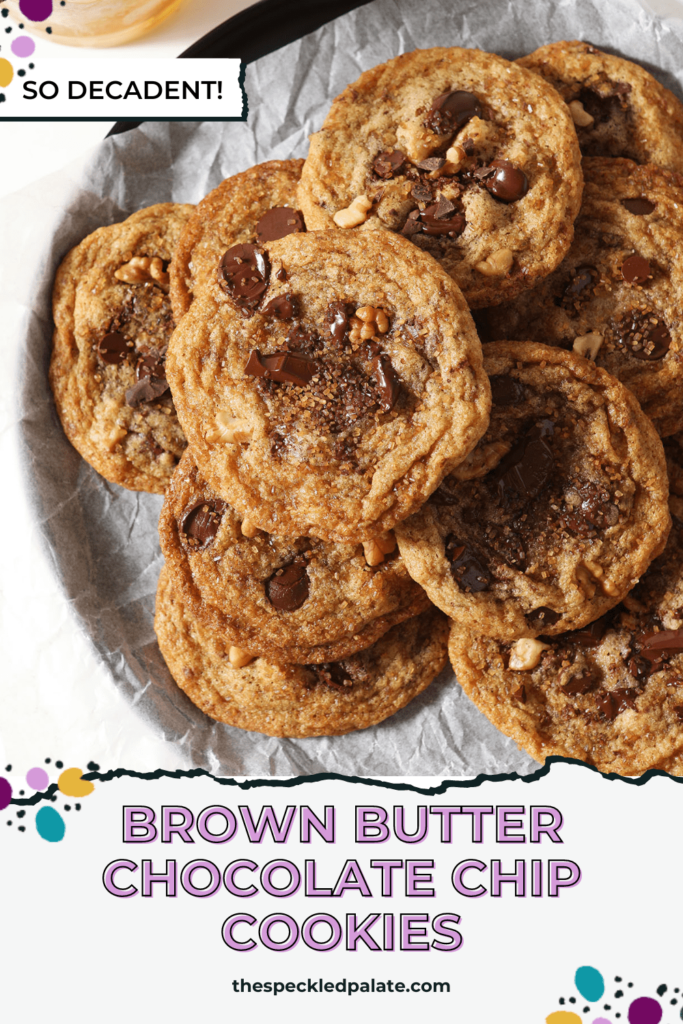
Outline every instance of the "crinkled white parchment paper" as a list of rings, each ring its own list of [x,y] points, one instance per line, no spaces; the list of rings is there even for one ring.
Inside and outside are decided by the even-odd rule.
[[[303,740],[278,740],[216,724],[197,710],[175,686],[161,658],[153,633],[153,602],[161,562],[156,527],[161,499],[130,492],[105,482],[68,444],[59,424],[47,382],[51,332],[50,297],[54,272],[66,251],[99,225],[118,221],[144,206],[163,201],[196,202],[225,177],[266,159],[306,156],[308,135],[320,127],[332,99],[363,70],[411,48],[443,45],[477,47],[514,58],[552,40],[581,38],[638,61],[680,96],[683,79],[683,36],[680,23],[665,23],[650,16],[633,0],[411,0],[376,0],[248,67],[246,81],[250,112],[247,123],[152,123],[104,142],[64,208],[56,230],[45,237],[44,259],[35,282],[21,363],[20,404],[22,456],[32,509],[67,601],[122,694],[165,740],[177,744],[179,760],[224,775],[293,775],[329,771],[359,775],[436,776],[535,770],[536,764],[491,725],[465,697],[448,670],[408,707],[379,726],[343,737]]]

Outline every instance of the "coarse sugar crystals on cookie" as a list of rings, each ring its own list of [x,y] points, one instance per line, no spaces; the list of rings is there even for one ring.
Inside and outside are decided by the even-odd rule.
[[[305,737],[340,735],[377,724],[400,710],[427,687],[447,663],[448,623],[434,607],[394,627],[369,648],[341,660],[313,665],[281,665],[259,658],[239,668],[231,663],[227,646],[199,622],[181,598],[166,566],[160,576],[156,605],[155,626],[161,652],[178,686],[198,708],[215,719],[229,725],[274,736]]]
[[[179,417],[201,474],[217,494],[232,504],[240,517],[269,532],[288,537],[316,536],[324,540],[356,543],[381,536],[422,504],[448,471],[464,459],[487,427],[491,393],[482,364],[481,348],[469,311],[457,286],[432,260],[404,239],[382,231],[369,236],[333,231],[296,234],[262,245],[237,245],[226,252],[216,268],[217,286],[196,299],[174,334],[168,353],[168,372]]]
[[[297,191],[303,160],[274,160],[265,162],[225,179],[198,204],[180,236],[170,271],[170,294],[174,316],[177,322],[186,313],[195,295],[215,282],[216,265],[226,250],[235,244],[268,242],[290,233],[306,231],[302,214],[297,208]]]
[[[650,165],[639,166],[628,159],[585,158],[585,189],[581,212],[576,222],[574,242],[561,265],[532,291],[519,296],[513,301],[480,314],[482,339],[531,340],[572,349],[594,360],[625,384],[634,394],[663,437],[679,430],[683,411],[683,268],[679,255],[683,241],[683,177]]]
[[[587,156],[626,157],[640,163],[652,163],[673,171],[683,172],[683,103],[641,66],[622,57],[606,53],[586,41],[560,41],[543,46],[517,61],[519,65],[540,75],[559,92],[568,105],[575,125],[582,153]]]
[[[309,229],[341,228],[366,233],[380,228],[399,233],[436,258],[461,287],[471,308],[494,305],[532,286],[559,263],[569,247],[583,187],[577,135],[568,108],[554,88],[537,75],[498,56],[478,50],[453,47],[414,50],[366,71],[335,99],[321,130],[313,135],[301,178],[299,201]]]
[[[666,469],[662,444],[631,394],[610,375],[577,355],[538,344],[498,342],[485,346],[485,366],[491,381],[493,404],[489,429],[471,455],[446,480],[417,514],[399,525],[395,532],[408,569],[438,607],[469,630],[502,640],[519,640],[580,628],[612,607],[627,594],[664,546],[670,526]]]
[[[87,461],[108,480],[134,490],[162,493],[185,447],[185,439],[177,419],[165,373],[166,350],[174,325],[169,296],[169,268],[177,239],[193,210],[193,206],[163,203],[139,211],[121,223],[103,227],[87,237],[66,256],[57,273],[53,294],[54,335],[49,377],[57,409],[68,439]]]
[[[233,661],[244,654],[263,655],[279,663],[292,662],[313,663],[337,660],[372,644],[392,626],[426,609],[430,604],[423,590],[408,574],[391,533],[381,541],[383,551],[375,541],[362,543],[327,543],[313,538],[285,539],[267,535],[242,518],[206,484],[198,472],[187,449],[167,490],[159,525],[162,553],[179,592],[200,622],[233,647]]]
[[[607,772],[638,776],[654,766],[678,775],[683,769],[683,525],[681,499],[672,498],[672,532],[665,550],[622,604],[581,630],[508,644],[472,634],[466,627],[453,624],[449,645],[450,659],[464,692],[494,724],[540,762],[552,755],[579,758]]]

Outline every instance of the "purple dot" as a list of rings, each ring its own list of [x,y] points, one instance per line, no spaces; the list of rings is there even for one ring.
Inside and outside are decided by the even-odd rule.
[[[52,13],[53,7],[52,0],[20,0],[19,7],[22,14],[28,19],[32,21],[45,21]]]
[[[12,52],[15,56],[22,57],[29,57],[35,52],[35,43],[29,36],[21,36],[14,39],[11,45]]]
[[[42,768],[34,767],[27,772],[26,779],[27,783],[32,789],[37,791],[47,788],[49,781],[49,776]]]
[[[10,802],[12,794],[12,788],[8,780],[3,777],[0,777],[0,810],[6,808]]]
[[[631,1024],[659,1024],[662,1018],[663,1012],[660,1004],[658,1001],[648,997],[640,997],[632,1002],[629,1007],[628,1014],[628,1019]]]

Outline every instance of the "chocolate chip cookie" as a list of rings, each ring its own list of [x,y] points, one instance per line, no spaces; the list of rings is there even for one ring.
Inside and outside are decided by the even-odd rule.
[[[218,262],[226,250],[235,244],[268,242],[293,232],[305,231],[303,216],[297,208],[296,194],[303,160],[265,162],[226,179],[200,202],[181,234],[170,270],[170,294],[174,317],[177,322],[188,309],[194,296],[209,281],[214,282]]]
[[[575,226],[575,239],[562,264],[532,291],[519,296],[512,302],[479,315],[483,339],[529,339],[577,351],[594,360],[630,388],[663,437],[680,429],[683,406],[683,268],[677,255],[683,242],[683,177],[649,165],[640,166],[627,159],[585,158],[584,165],[586,184],[581,212]]]
[[[485,367],[490,376],[493,400],[490,428],[470,456],[448,477],[420,511],[395,529],[409,573],[423,586],[432,601],[458,623],[484,635],[507,640],[559,633],[584,626],[620,601],[663,548],[670,527],[666,470],[661,442],[631,394],[609,374],[575,354],[537,344],[499,342],[485,347]]]
[[[523,67],[539,74],[556,89],[569,105],[582,153],[587,156],[626,157],[640,163],[652,163],[671,170],[683,172],[683,104],[642,67],[624,58],[602,52],[588,42],[562,41],[544,46],[517,61]]]
[[[200,472],[216,493],[234,507],[239,517],[277,536],[357,543],[383,534],[416,509],[474,446],[488,423],[490,391],[473,322],[458,287],[436,263],[404,239],[384,231],[368,235],[333,231],[291,234],[274,242],[231,246],[219,263],[215,285],[196,299],[173,335],[166,364],[179,417]]]
[[[393,628],[372,646],[343,660],[315,665],[277,665],[260,658],[241,668],[232,666],[225,644],[210,630],[204,628],[179,597],[167,567],[163,567],[158,587],[155,624],[160,649],[179,687],[205,714],[230,725],[275,736],[305,737],[342,734],[374,725],[401,709],[426,688],[447,663],[448,621],[434,608]]]
[[[680,775],[683,758],[683,524],[683,502],[676,497],[672,501],[673,524],[668,545],[624,602],[584,629],[509,645],[471,634],[465,627],[453,625],[448,649],[458,680],[467,694],[491,721],[540,762],[552,754],[584,760],[603,771],[635,776],[655,766]]]
[[[122,223],[100,228],[81,242],[66,257],[58,270],[53,293],[54,336],[49,378],[65,434],[77,450],[105,478],[130,489],[163,493],[186,443],[176,415],[165,373],[165,355],[174,324],[169,297],[169,266],[176,243],[194,208],[189,205],[159,204],[137,212]]]
[[[417,247],[434,256],[461,287],[471,308],[494,305],[532,286],[559,263],[569,247],[581,197],[582,177],[576,133],[566,104],[542,78],[493,54],[454,47],[412,51],[367,71],[336,98],[321,130],[312,136],[298,197],[309,229],[355,228],[368,233],[380,228],[404,234]]]
[[[409,576],[392,535],[385,539],[383,552],[374,541],[362,544],[344,543],[329,544],[313,539],[286,540],[265,534],[240,517],[228,503],[221,500],[199,475],[189,449],[183,456],[169,486],[159,522],[160,541],[168,568],[193,615],[225,641],[252,655],[263,655],[278,662],[312,663],[335,661],[372,644],[392,626],[425,610],[430,605],[425,593]]]

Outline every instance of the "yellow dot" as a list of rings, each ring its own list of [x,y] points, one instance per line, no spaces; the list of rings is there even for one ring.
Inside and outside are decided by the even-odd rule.
[[[82,770],[78,768],[70,768],[64,770],[60,775],[58,779],[58,789],[65,795],[73,797],[84,797],[93,792],[94,786],[92,782],[82,779]]]
[[[582,1024],[581,1018],[575,1013],[568,1011],[557,1011],[550,1014],[546,1019],[546,1024]]]
[[[7,87],[11,82],[14,76],[13,68],[10,62],[4,58],[0,58],[0,87]]]

